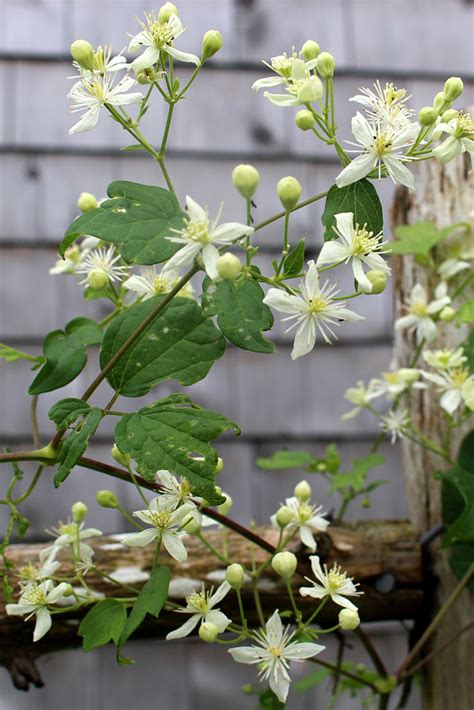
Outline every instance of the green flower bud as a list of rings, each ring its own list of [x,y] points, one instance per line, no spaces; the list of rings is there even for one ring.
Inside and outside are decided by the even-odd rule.
[[[419,123],[423,126],[428,126],[432,125],[436,121],[438,114],[436,110],[433,107],[427,106],[419,110],[418,117]]]
[[[221,493],[225,497],[226,501],[218,506],[217,505],[217,510],[223,515],[227,515],[230,511],[232,507],[233,503],[231,496],[225,493]]]
[[[249,684],[246,684],[241,687],[242,692],[246,695],[253,695],[255,690],[253,685]]]
[[[327,52],[322,52],[317,59],[317,69],[320,75],[325,78],[329,78],[333,77],[335,71],[336,65],[333,55]]]
[[[151,67],[141,70],[136,73],[136,80],[140,85],[144,85],[152,83],[157,80],[157,73],[152,66]]]
[[[170,18],[173,14],[178,15],[178,9],[174,4],[170,2],[166,2],[160,9],[158,15],[158,20],[160,23],[164,23],[168,22]]]
[[[74,590],[71,584],[67,584],[67,586],[64,590],[63,592],[63,596],[68,597],[73,595],[74,594]]]
[[[87,278],[87,285],[91,288],[95,290],[101,290],[107,287],[109,283],[109,277],[107,273],[101,268],[95,268],[88,273]]]
[[[420,379],[420,372],[415,368],[399,368],[399,374],[403,382],[409,385],[412,385]]]
[[[216,475],[220,473],[224,468],[224,463],[222,458],[218,457],[218,461],[214,472],[215,472]]]
[[[225,578],[228,583],[232,588],[237,590],[241,588],[244,582],[245,577],[245,573],[244,569],[241,565],[237,563],[233,563],[227,567],[226,571]]]
[[[201,524],[199,520],[194,516],[190,514],[183,519],[182,524],[183,530],[188,533],[192,535],[199,533],[201,528]]]
[[[366,274],[366,276],[372,285],[372,290],[368,291],[361,287],[362,292],[368,295],[377,295],[381,293],[385,290],[387,283],[388,278],[386,273],[381,270],[375,269],[373,270],[369,270]]]
[[[357,610],[355,610],[344,608],[339,613],[338,617],[340,626],[344,630],[353,630],[357,628],[360,624],[360,619]]]
[[[73,521],[77,523],[80,523],[84,521],[87,515],[88,509],[86,505],[83,502],[79,501],[72,505],[71,509]]]
[[[214,623],[210,622],[203,622],[199,628],[199,636],[202,641],[209,643],[213,643],[217,638],[219,632],[217,627]]]
[[[260,182],[260,174],[254,166],[246,164],[240,164],[233,169],[232,176],[232,181],[237,190],[246,200],[250,200],[253,196]]]
[[[361,506],[366,509],[371,507],[371,503],[369,498],[364,498],[361,502]]]
[[[294,494],[300,502],[305,502],[310,499],[312,492],[311,487],[305,479],[296,485],[294,489]]]
[[[301,50],[301,54],[306,62],[316,58],[320,53],[320,47],[318,43],[312,40],[307,40],[303,45]]]
[[[452,102],[459,98],[463,92],[464,86],[462,79],[459,77],[451,77],[447,79],[444,85],[443,92],[446,101]]]
[[[220,32],[216,30],[209,30],[204,34],[202,42],[201,61],[203,62],[215,55],[222,48],[223,44],[223,40],[222,36]]]
[[[445,96],[443,92],[438,92],[435,97],[433,103],[433,108],[437,111],[438,115],[442,114],[445,111],[450,108],[451,102],[447,101]]]
[[[302,186],[296,178],[289,176],[280,179],[277,185],[277,194],[285,210],[290,211],[297,205],[302,191]]]
[[[127,468],[129,467],[130,463],[130,455],[122,453],[118,448],[116,444],[114,444],[111,453],[113,459],[118,463],[122,465]]]
[[[276,514],[276,521],[279,527],[284,528],[290,523],[293,518],[293,514],[291,510],[288,506],[281,506],[278,510]]]
[[[276,554],[273,558],[271,564],[274,571],[285,579],[290,579],[293,575],[297,566],[297,558],[292,552],[284,551]]]
[[[91,44],[85,40],[78,39],[71,44],[70,49],[72,58],[78,63],[81,68],[92,71],[94,67],[94,50]]]
[[[78,199],[77,204],[78,207],[82,212],[86,212],[93,209],[98,208],[99,204],[96,198],[93,194],[86,192],[81,192]]]
[[[304,131],[311,130],[315,124],[316,120],[313,114],[309,109],[303,109],[298,111],[295,117],[295,122],[297,127]]]
[[[99,490],[96,494],[96,500],[99,505],[104,508],[117,509],[119,506],[119,502],[117,498],[113,492],[109,490]]]
[[[452,120],[457,118],[459,114],[459,112],[455,109],[448,109],[441,115],[442,122],[447,123]]]
[[[456,310],[450,306],[445,306],[440,313],[440,319],[445,322],[451,322],[454,318],[456,315]]]
[[[218,275],[222,278],[233,282],[240,274],[242,269],[242,263],[238,257],[230,253],[227,253],[222,255],[218,258],[216,266]]]

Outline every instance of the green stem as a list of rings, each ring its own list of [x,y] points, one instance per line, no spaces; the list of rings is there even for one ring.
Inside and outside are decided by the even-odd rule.
[[[284,247],[282,252],[282,256],[284,257],[288,254],[289,250],[289,227],[290,211],[287,211],[285,215],[284,228]]]
[[[191,77],[181,92],[177,95],[176,100],[177,100],[181,99],[190,87],[199,73],[203,65],[204,64],[201,64],[195,68]]]
[[[230,562],[228,558],[222,554],[210,543],[206,539],[200,532],[199,532],[195,534],[205,547],[216,557],[222,562],[228,566]]]
[[[38,403],[39,395],[34,395],[31,399],[31,423],[33,443],[35,448],[41,448],[41,442],[38,422],[37,413],[37,407]]]
[[[338,672],[342,675],[351,679],[361,684],[371,688],[375,692],[379,692],[375,684],[350,672],[343,669],[342,668],[338,669],[336,665],[328,662],[323,661],[319,659],[313,658],[309,658],[308,661],[314,664],[319,665],[328,669],[334,672],[334,673]]]
[[[265,626],[265,620],[261,603],[260,596],[258,588],[258,581],[254,579],[252,582],[253,592],[256,610],[262,628],[266,627]]]
[[[325,191],[297,204],[292,210],[289,210],[291,213],[303,208],[317,201],[326,197],[329,192]],[[276,221],[286,216],[287,212],[286,210],[274,215],[259,223],[255,226],[254,231],[258,231],[266,227]]]
[[[28,498],[34,489],[40,478],[44,469],[44,466],[40,464],[30,484],[25,492],[20,496],[16,499],[12,499],[12,503],[16,506]]]
[[[304,623],[303,626],[305,627],[310,625],[320,612],[327,602],[329,598],[330,597],[326,596],[322,600],[316,609],[311,615]]]
[[[470,272],[468,276],[463,280],[454,292],[452,296],[452,301],[456,298],[463,292],[465,288],[474,277],[474,272]]]
[[[359,627],[353,632],[356,634],[366,650],[372,661],[378,673],[385,678],[389,675],[387,670],[380,656],[371,640],[365,632]]]

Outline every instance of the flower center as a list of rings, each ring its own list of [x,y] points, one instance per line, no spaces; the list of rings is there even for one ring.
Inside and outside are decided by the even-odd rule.
[[[374,147],[376,154],[380,157],[386,156],[391,153],[392,149],[392,140],[388,137],[386,133],[380,133],[374,137]]]
[[[326,310],[328,306],[328,301],[321,296],[308,300],[308,312],[313,315],[316,315]]]
[[[83,83],[88,92],[101,103],[106,103],[108,99],[109,88],[106,83],[97,79],[89,79],[84,81]]]
[[[60,536],[61,535],[68,535],[72,536],[77,534],[77,525],[74,523],[68,523],[64,524],[60,524],[59,529]]]
[[[110,60],[112,49],[108,46],[104,47],[99,47],[94,54],[94,58],[93,62],[94,70],[100,73],[105,73],[106,66]]]
[[[184,231],[184,236],[192,241],[200,242],[204,244],[208,243],[212,240],[209,234],[209,222],[207,218],[206,220],[196,221],[190,221],[187,225]]]
[[[424,317],[428,315],[427,306],[425,303],[417,302],[419,303],[414,303],[410,308],[410,313],[418,317]]]
[[[460,388],[468,378],[469,374],[468,370],[464,369],[458,368],[451,373],[451,380],[453,388]]]
[[[35,580],[38,575],[37,569],[30,563],[20,568],[19,573],[19,577],[26,580]]]
[[[170,285],[168,279],[160,275],[153,278],[152,286],[153,284],[153,289],[156,294],[166,293],[169,289]]]
[[[301,503],[298,510],[298,515],[299,519],[302,523],[306,522],[311,519],[311,518],[313,514],[313,507],[305,503]]]
[[[467,137],[473,140],[474,136],[474,122],[469,114],[464,113],[460,113],[458,117],[458,121],[455,130],[454,134],[456,138],[462,138]]]
[[[281,76],[288,79],[291,77],[293,62],[297,57],[296,52],[290,57],[285,53],[277,58],[272,59],[271,65],[273,70]]]
[[[46,605],[46,595],[44,591],[39,587],[35,586],[27,590],[23,595],[23,599],[29,603],[38,606],[42,606]]]
[[[186,600],[189,606],[196,610],[196,612],[204,614],[208,612],[209,609],[208,604],[208,599],[206,593],[203,591],[199,592],[193,592]]]
[[[353,240],[352,249],[352,253],[355,255],[366,255],[376,250],[379,244],[378,239],[374,237],[373,232],[367,230],[365,225],[361,229],[357,224]]]
[[[155,512],[157,511],[150,511],[150,519],[152,523],[155,527],[164,529],[169,527],[172,517],[171,512],[167,511]]]
[[[384,93],[384,97],[387,104],[392,104],[401,101],[405,98],[407,93],[405,89],[399,89],[395,87],[393,83],[387,83],[385,87]]]
[[[267,648],[268,653],[275,659],[281,658],[283,655],[283,649],[279,646],[275,646],[269,645]]]
[[[157,49],[161,49],[167,45],[171,44],[174,38],[173,31],[168,22],[164,23],[150,16],[147,16],[148,24],[148,32]]]
[[[335,565],[327,574],[327,590],[333,593],[338,591],[345,583],[347,579],[346,573],[341,571],[340,565]]]

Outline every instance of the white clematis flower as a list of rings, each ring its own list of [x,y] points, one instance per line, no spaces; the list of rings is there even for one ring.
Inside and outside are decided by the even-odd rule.
[[[94,554],[94,549],[88,544],[83,541],[104,534],[99,529],[91,528],[84,528],[84,523],[76,523],[71,521],[67,523],[60,523],[58,528],[52,530],[56,537],[53,544],[43,549],[40,554],[40,558],[41,562],[49,562],[53,561],[59,552],[65,548],[71,548],[76,559],[88,566],[92,563],[92,558]]]
[[[433,132],[433,139],[437,139],[444,133],[449,136],[443,143],[435,147],[432,152],[434,157],[441,163],[448,163],[464,152],[468,152],[471,160],[472,167],[474,168],[474,122],[469,114],[459,113],[458,117],[453,119],[447,123],[441,123],[436,126]]]
[[[254,228],[235,222],[225,223],[217,227],[222,207],[213,223],[210,225],[208,212],[195,202],[191,197],[187,196],[186,201],[188,216],[184,227],[180,230],[171,230],[179,235],[165,237],[171,242],[182,245],[181,249],[172,256],[167,263],[167,269],[171,270],[190,267],[197,255],[201,254],[206,272],[211,279],[216,279],[218,275],[217,268],[217,261],[220,255],[217,245],[229,245],[240,238],[249,236],[254,232]]]
[[[187,479],[183,477],[179,479],[168,470],[159,470],[156,474],[156,481],[161,485],[160,498],[161,504],[167,508],[171,509],[175,509],[180,505],[185,503],[192,507],[196,507],[192,499],[190,485]]]
[[[347,574],[341,570],[340,566],[336,564],[328,571],[326,564],[322,569],[319,557],[315,555],[310,557],[311,565],[313,573],[317,581],[314,581],[309,578],[305,577],[308,581],[312,583],[312,587],[301,587],[299,591],[303,597],[308,596],[319,599],[329,596],[335,604],[353,610],[357,610],[356,606],[345,597],[350,596],[360,596],[363,592],[357,591],[357,586]]]
[[[60,562],[56,561],[52,556],[41,563],[40,567],[36,567],[31,563],[29,563],[20,568],[18,575],[21,585],[26,586],[34,582],[39,582],[45,580],[54,575],[57,570],[60,566]]]
[[[452,415],[457,408],[462,404],[466,405],[470,410],[474,410],[474,375],[470,375],[468,368],[464,367],[454,367],[456,368],[443,370],[437,373],[422,372],[424,378],[438,386],[438,390],[442,395],[440,401],[440,405],[448,414]]]
[[[447,370],[461,367],[467,360],[462,347],[460,347],[454,350],[450,349],[441,349],[433,351],[425,350],[422,354],[424,360],[432,367],[436,369]]]
[[[285,53],[272,57],[270,63],[263,61],[266,66],[273,71],[276,76],[266,77],[255,81],[251,88],[256,91],[258,91],[263,88],[274,88],[272,87],[288,84],[292,81],[292,75],[294,63],[303,61],[299,57],[297,52],[293,51],[290,56]],[[306,77],[317,65],[317,59],[313,59],[307,62],[303,62]]]
[[[134,293],[143,301],[160,294],[168,293],[176,284],[180,277],[177,271],[172,271],[167,268],[163,268],[160,273],[156,273],[156,266],[146,266],[141,269],[139,274],[133,274],[122,284],[125,288]],[[181,290],[178,295],[182,297],[192,297],[194,293],[194,289],[189,282]]]
[[[335,182],[338,187],[344,187],[366,177],[377,168],[380,179],[383,165],[393,181],[405,186],[410,192],[415,189],[413,176],[403,163],[411,159],[406,154],[406,149],[412,146],[419,132],[419,125],[415,122],[402,127],[389,127],[381,123],[371,124],[359,111],[352,120],[352,132],[361,148],[360,154],[349,163],[336,178]]]
[[[33,583],[26,586],[23,590],[18,603],[6,604],[6,611],[8,615],[17,615],[22,616],[27,615],[25,620],[29,620],[34,614],[36,621],[33,638],[34,643],[39,640],[50,630],[52,623],[51,614],[48,607],[63,600],[65,593],[70,590],[70,585],[66,583],[61,583],[55,587],[52,579],[41,583]]]
[[[290,78],[284,82],[286,86],[286,94],[272,94],[268,91],[263,94],[269,101],[275,105],[285,107],[295,106],[309,104],[321,98],[324,92],[323,85],[319,77],[311,73],[307,66],[312,64],[316,61],[306,62],[300,59],[293,59]]]
[[[217,628],[219,633],[223,633],[231,621],[224,613],[214,608],[227,595],[231,588],[230,584],[225,581],[218,588],[215,592],[211,591],[205,591],[204,586],[200,592],[194,592],[186,598],[186,608],[175,610],[179,613],[191,614],[191,617],[184,624],[174,631],[167,634],[166,639],[171,640],[184,637],[190,634],[199,623],[213,623]]]
[[[382,379],[379,383],[379,390],[381,394],[386,394],[389,398],[393,398],[397,397],[404,392],[411,389],[425,389],[426,385],[419,381],[421,373],[421,371],[415,368],[402,368],[397,370],[382,372]]]
[[[333,240],[326,241],[323,246],[316,262],[317,267],[321,267],[334,264],[351,262],[354,277],[358,284],[367,292],[372,292],[372,284],[365,274],[364,269],[364,263],[368,268],[382,271],[386,274],[390,274],[390,268],[379,254],[384,253],[382,249],[386,243],[381,240],[382,232],[376,235],[366,230],[366,224],[362,227],[354,223],[354,216],[352,212],[335,214],[336,225],[334,230],[338,238]]]
[[[428,341],[435,339],[437,334],[437,325],[433,319],[443,308],[451,303],[451,299],[447,294],[447,284],[443,282],[437,286],[435,293],[435,300],[429,302],[427,293],[425,288],[419,284],[414,285],[407,303],[404,306],[408,313],[395,321],[395,330],[401,330],[407,328],[415,330],[418,343],[424,339]]]
[[[404,434],[411,424],[411,419],[407,410],[390,410],[387,414],[380,417],[380,425],[383,432],[391,434],[391,442],[392,446],[396,442],[398,438],[403,438]]]
[[[292,514],[292,519],[284,529],[290,534],[298,532],[302,543],[313,551],[317,550],[313,532],[324,532],[330,524],[323,516],[322,506],[317,506],[312,504],[308,501],[301,501],[295,496],[286,499],[285,504],[290,510]],[[277,521],[277,517],[275,514],[271,519],[272,524],[275,529],[280,529]]]
[[[141,102],[144,96],[138,92],[127,93],[137,82],[130,76],[124,76],[114,87],[114,79],[104,75],[90,75],[90,78],[83,78],[74,84],[68,96],[72,101],[71,112],[83,111],[84,115],[80,119],[69,131],[71,135],[77,133],[92,130],[97,124],[101,109],[104,105],[121,106]]]
[[[196,55],[177,50],[172,44],[185,30],[177,14],[172,14],[166,22],[161,21],[157,15],[152,13],[145,13],[146,22],[138,22],[143,29],[130,40],[128,51],[134,54],[144,48],[144,52],[132,62],[131,67],[136,73],[151,67],[159,61],[162,52],[178,60],[200,66],[200,60]]]
[[[379,80],[374,85],[374,90],[367,88],[360,88],[361,93],[348,100],[361,104],[364,108],[370,121],[380,122],[382,125],[396,129],[404,127],[408,125],[412,119],[413,111],[407,108],[405,104],[409,98],[405,89],[398,89],[392,82],[386,83],[383,89]]]
[[[116,252],[113,246],[106,247],[100,247],[87,252],[82,261],[81,268],[76,269],[77,274],[85,274],[85,278],[78,283],[83,284],[89,284],[89,277],[92,272],[95,275],[104,276],[104,281],[106,278],[106,283],[122,279],[128,272],[129,267],[122,265],[116,265],[121,258]]]
[[[94,53],[93,66],[93,70],[91,71],[83,68],[74,60],[72,64],[82,77],[89,78],[95,74],[104,75],[111,72],[116,72],[127,68],[127,59],[121,54],[112,57],[112,50],[111,46],[107,45],[105,46],[99,46]],[[69,78],[77,79],[77,76]]]
[[[289,661],[301,662],[320,653],[326,648],[319,644],[295,641],[289,627],[284,628],[277,609],[267,622],[265,628],[253,634],[258,645],[228,649],[234,660],[239,663],[258,665],[260,675],[264,680],[268,680],[271,689],[282,703],[285,703],[288,695],[291,679],[289,673]]]
[[[382,395],[383,393],[380,388],[380,380],[373,378],[366,387],[363,381],[358,381],[356,387],[352,387],[347,389],[344,396],[349,402],[356,405],[356,407],[343,415],[341,419],[345,420],[349,419],[357,415],[363,409],[367,407],[372,400]]]
[[[300,283],[300,294],[291,294],[280,289],[270,288],[263,302],[278,311],[290,314],[285,320],[296,320],[289,330],[298,325],[291,355],[292,360],[307,354],[314,348],[318,329],[326,342],[330,343],[328,332],[333,338],[337,338],[331,327],[339,324],[340,321],[357,321],[365,318],[345,307],[345,301],[338,301],[334,300],[339,291],[336,285],[330,285],[328,281],[320,288],[318,271],[315,263],[311,259],[308,263],[308,270],[306,276]]]

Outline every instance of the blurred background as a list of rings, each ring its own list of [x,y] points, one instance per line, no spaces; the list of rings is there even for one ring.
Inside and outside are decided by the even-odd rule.
[[[176,46],[199,54],[202,34],[211,27],[222,31],[225,47],[205,68],[176,113],[169,143],[169,168],[180,199],[189,194],[214,212],[224,200],[224,221],[244,221],[244,203],[231,184],[231,169],[239,162],[252,162],[262,173],[255,214],[258,221],[281,209],[274,188],[279,177],[292,174],[304,184],[303,199],[328,188],[338,170],[332,154],[293,124],[294,109],[279,109],[249,89],[254,80],[268,73],[261,61],[313,39],[337,58],[336,103],[341,136],[350,140],[350,119],[356,108],[346,100],[378,79],[408,88],[414,109],[430,104],[447,76],[460,74],[466,82],[465,105],[474,104],[474,8],[472,0],[180,0],[180,16],[188,29]],[[82,190],[102,198],[112,179],[126,179],[149,184],[162,184],[156,164],[139,153],[121,153],[118,148],[130,142],[118,126],[103,114],[95,131],[70,137],[67,131],[76,119],[68,113],[69,44],[77,37],[121,50],[137,30],[136,16],[159,7],[140,0],[0,0],[0,341],[33,353],[40,353],[43,336],[78,315],[104,316],[100,304],[83,302],[75,277],[48,275],[59,239],[77,213],[76,200]],[[219,482],[235,500],[234,517],[264,524],[301,477],[301,472],[262,472],[254,460],[282,447],[306,449],[320,456],[329,442],[336,441],[347,465],[352,457],[366,455],[378,426],[364,415],[342,423],[341,416],[349,407],[342,397],[346,389],[360,379],[366,380],[389,367],[391,356],[391,294],[388,289],[381,297],[363,299],[357,308],[368,320],[340,328],[340,339],[331,347],[321,344],[310,355],[293,363],[290,358],[291,341],[276,324],[277,353],[269,358],[230,347],[205,380],[192,388],[194,400],[237,421],[243,429],[240,439],[222,437],[216,446],[226,465]],[[0,669],[0,710],[62,708],[67,696],[68,710],[151,708],[189,710],[240,710],[253,705],[238,689],[253,678],[252,670],[233,663],[222,650],[189,643],[142,642],[129,650],[138,665],[118,669],[110,648],[87,655],[75,650],[41,658],[39,665],[47,687],[23,695],[13,689],[6,671]],[[132,491],[95,473],[77,469],[55,496],[45,481],[26,504],[24,513],[31,518],[30,540],[46,540],[45,528],[68,516],[70,504],[79,498],[90,505],[89,523],[111,533],[124,529],[122,519],[95,506],[95,491],[106,485],[117,492],[125,506],[136,507]],[[0,365],[0,445],[18,449],[31,446],[29,402],[25,392],[32,378],[27,364]],[[405,506],[397,449],[388,445],[381,449],[387,464],[375,474],[391,482],[374,493],[372,509],[351,508],[349,518],[404,518]],[[292,240],[306,237],[310,256],[316,255],[322,240],[319,204],[298,212],[291,223]],[[397,624],[379,624],[371,628],[391,667],[404,651],[405,634]],[[267,264],[281,244],[280,224],[259,233],[260,261]],[[293,692],[288,709],[324,708],[325,684],[302,697]],[[157,106],[143,120],[143,131],[151,141],[161,138],[163,113]],[[90,454],[103,460],[110,460],[111,430],[104,424]],[[78,396],[98,365],[93,356],[83,374],[62,396]],[[47,411],[57,395],[41,396],[40,419],[45,443],[50,435]],[[393,187],[387,180],[380,186],[388,223]],[[324,496],[325,485],[314,477],[315,497],[330,510],[335,504]],[[360,702],[344,699],[336,707],[343,710],[359,709]],[[159,395],[174,390],[164,386]]]

